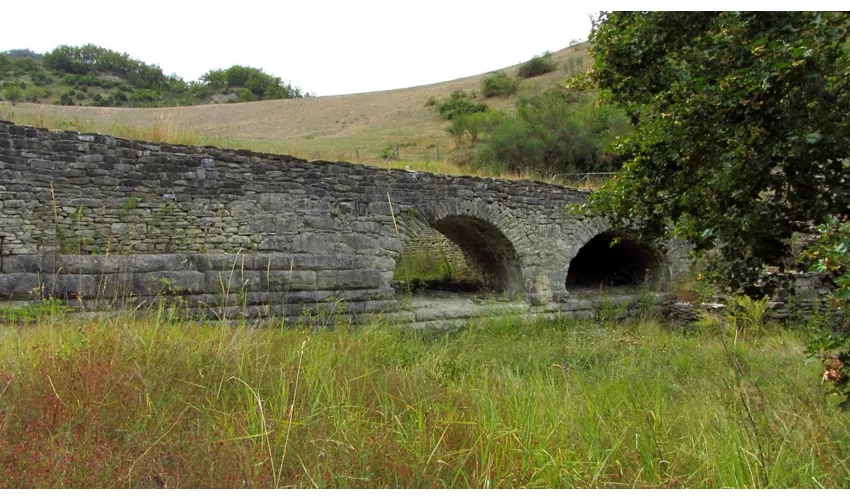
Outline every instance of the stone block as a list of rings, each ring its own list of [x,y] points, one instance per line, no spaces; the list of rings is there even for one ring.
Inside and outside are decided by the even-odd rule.
[[[11,273],[9,274],[0,274],[0,298],[7,299],[21,299],[23,300],[37,298],[33,293],[34,290],[38,290],[40,282],[38,274],[30,273]]]
[[[153,296],[162,295],[178,295],[204,293],[206,289],[206,282],[204,273],[196,271],[162,271],[160,272],[152,272],[138,273],[134,274],[133,289],[134,294],[139,295]]]
[[[380,271],[376,270],[340,270],[336,271],[319,271],[316,273],[317,279],[317,288],[323,290],[369,289],[370,288],[379,288],[381,281]]]
[[[5,273],[37,273],[42,271],[42,256],[38,255],[14,255],[10,256],[4,256],[0,261],[2,264],[2,268],[0,268],[0,272]]]

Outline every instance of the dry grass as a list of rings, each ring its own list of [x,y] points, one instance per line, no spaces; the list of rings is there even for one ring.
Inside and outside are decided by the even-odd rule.
[[[804,363],[802,332],[774,330],[745,343],[735,343],[722,326],[712,325],[685,333],[650,322],[619,325],[563,321],[523,324],[510,320],[477,323],[450,334],[415,334],[379,324],[335,331],[170,322],[155,314],[152,318],[122,317],[84,321],[50,314],[31,327],[0,326],[0,487],[479,487],[850,487],[850,423],[817,383],[817,366]]]
[[[454,90],[479,91],[484,74],[446,82],[397,90],[305,99],[169,108],[142,109],[81,107],[67,107],[51,105],[20,104],[15,108],[0,105],[0,116],[20,124],[103,133],[145,140],[195,144],[204,143],[226,147],[236,147],[269,152],[279,152],[309,159],[319,158],[373,164],[384,161],[378,159],[380,151],[390,144],[402,144],[402,164],[434,162],[438,145],[443,159],[454,165],[463,164],[463,158],[471,156],[468,150],[456,150],[444,130],[446,123],[430,108],[424,105],[428,97],[444,98]],[[568,76],[562,67],[569,58],[586,53],[586,43],[553,53],[553,59],[559,66],[553,73],[522,81],[518,95],[508,98],[492,98],[484,100],[489,106],[499,109],[512,109],[517,98],[533,94],[555,85]],[[505,69],[509,75],[516,76],[517,65]]]
[[[445,175],[468,175],[516,180],[530,179],[573,187],[595,189],[603,184],[590,182],[577,177],[545,177],[534,172],[520,173],[505,171],[496,171],[488,167],[466,161],[461,164],[450,159],[452,155],[461,160],[475,157],[471,146],[459,149],[442,150],[443,154],[440,160],[436,159],[436,147],[431,153],[419,158],[402,155],[401,159],[369,157],[366,152],[360,153],[357,149],[350,151],[314,151],[301,149],[285,142],[266,141],[232,138],[224,136],[207,136],[194,131],[178,128],[165,110],[161,110],[149,126],[139,128],[128,124],[97,121],[75,117],[68,117],[42,109],[23,107],[0,106],[0,118],[12,121],[19,124],[54,130],[69,130],[104,134],[129,139],[160,143],[182,144],[246,150],[286,155],[312,160],[318,159],[368,164],[382,168],[413,170]]]

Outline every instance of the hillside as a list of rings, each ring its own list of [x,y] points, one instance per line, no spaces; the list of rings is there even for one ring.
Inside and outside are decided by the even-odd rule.
[[[0,98],[15,103],[20,101],[57,104],[65,106],[134,107],[176,106],[306,97],[298,88],[286,83],[280,78],[256,68],[236,65],[226,69],[211,69],[197,81],[187,81],[176,75],[166,75],[159,66],[148,64],[129,55],[91,44],[80,46],[61,45],[43,55],[27,49],[17,49],[0,52]]]
[[[13,108],[4,103],[0,108],[0,116],[20,123],[46,127],[84,130],[154,140],[206,144],[292,154],[312,159],[321,158],[375,163],[382,151],[396,144],[401,145],[401,161],[421,161],[435,158],[438,145],[443,159],[447,154],[454,163],[463,163],[465,150],[456,150],[445,130],[447,123],[426,102],[430,97],[445,98],[458,89],[481,94],[481,84],[487,73],[449,81],[396,90],[336,96],[183,107],[141,109],[76,107],[23,103]],[[588,66],[587,43],[553,52],[552,59],[556,66],[555,71],[521,81],[518,93],[510,97],[476,98],[493,109],[512,110],[520,97],[533,95],[558,84],[570,76],[566,67]],[[516,76],[519,65],[503,68],[509,76]]]

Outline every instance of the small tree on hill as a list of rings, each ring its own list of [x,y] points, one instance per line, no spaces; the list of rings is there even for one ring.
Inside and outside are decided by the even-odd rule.
[[[23,95],[23,91],[20,87],[16,85],[12,85],[5,88],[3,92],[4,99],[11,102],[12,106],[15,106],[20,99],[21,99]]]

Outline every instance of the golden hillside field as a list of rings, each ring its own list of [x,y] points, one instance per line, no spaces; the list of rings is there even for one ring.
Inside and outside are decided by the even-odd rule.
[[[444,129],[448,122],[439,117],[434,108],[424,106],[429,97],[446,98],[456,89],[481,94],[481,84],[487,73],[450,81],[396,90],[312,98],[166,108],[116,108],[80,107],[37,104],[0,105],[0,117],[20,124],[103,133],[149,141],[203,144],[289,154],[310,159],[322,158],[380,164],[379,153],[390,145],[401,144],[401,162],[421,162],[435,159],[438,144],[443,159],[450,159],[436,170],[455,174],[456,163],[462,163],[468,152],[458,151]],[[564,66],[568,63],[586,68],[589,63],[586,42],[552,53],[552,59],[558,67],[554,72],[522,81],[518,94],[509,98],[494,97],[482,100],[492,108],[507,110],[512,109],[518,97],[533,94],[562,82],[569,76]],[[518,64],[504,69],[509,76],[516,76]]]

